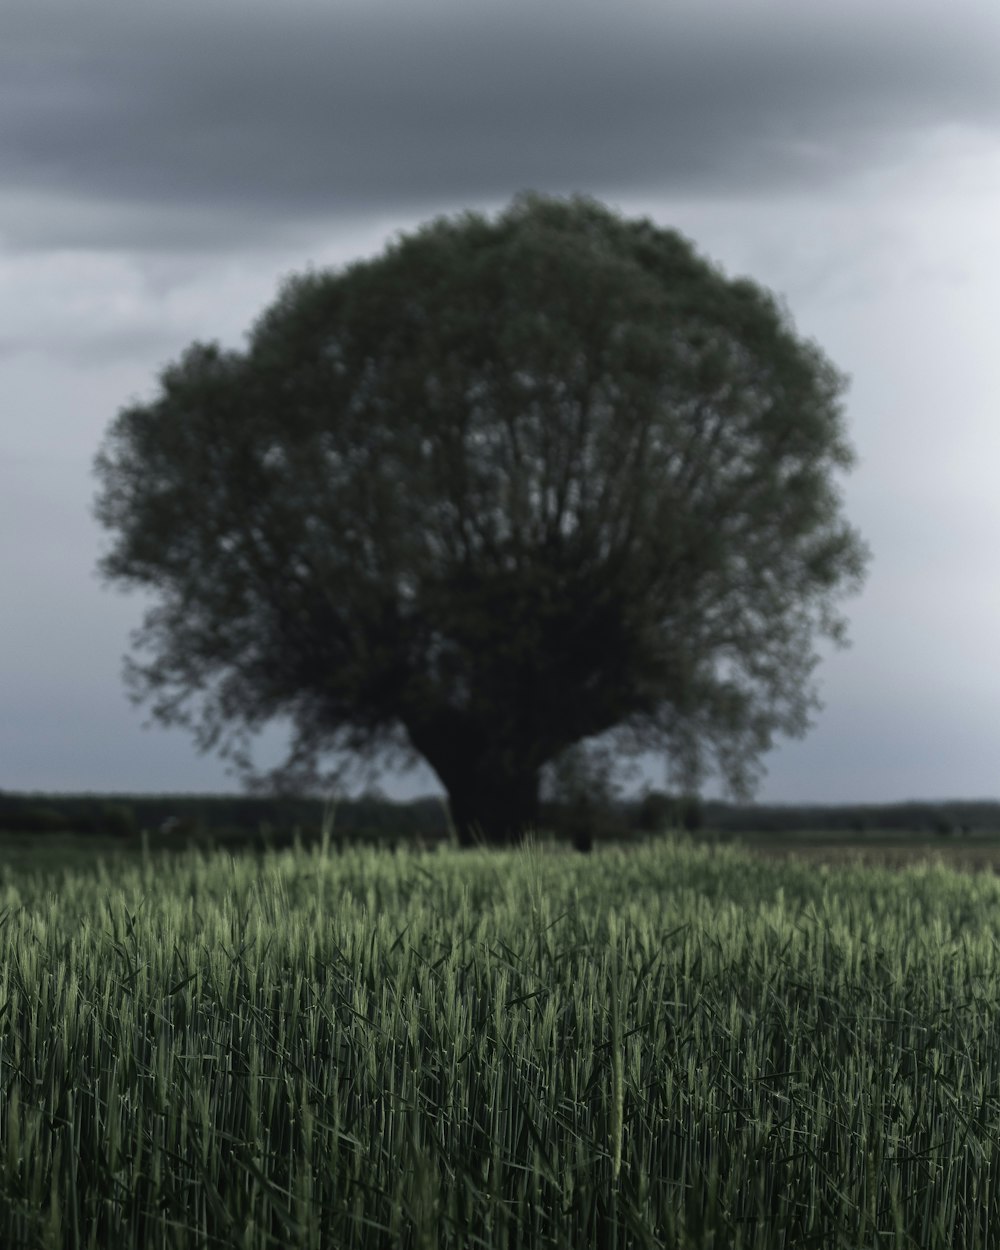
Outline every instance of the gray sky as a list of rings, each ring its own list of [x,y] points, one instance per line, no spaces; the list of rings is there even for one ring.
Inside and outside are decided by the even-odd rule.
[[[99,0],[5,0],[0,30],[0,787],[8,790],[228,791],[236,786],[217,757],[200,757],[184,732],[141,728],[148,714],[126,700],[120,662],[149,598],[105,589],[93,569],[108,540],[92,518],[92,460],[108,422],[129,401],[153,396],[157,371],[197,338],[237,347],[286,274],[378,254],[397,231],[471,207],[494,215],[521,189],[593,195],[618,211],[679,229],[729,274],[747,274],[785,297],[799,329],[852,377],[846,412],[861,466],[843,482],[847,513],[874,549],[865,592],[845,602],[853,648],[825,655],[818,676],[825,706],[807,739],[775,747],[759,800],[831,802],[1000,796],[1000,412],[1000,371],[995,294],[1000,284],[1000,11],[995,0],[891,0],[804,5],[793,0],[694,0],[690,3],[352,0],[129,5]],[[397,798],[440,790],[429,769],[381,782]],[[286,737],[279,729],[265,737],[257,762],[278,763]],[[663,761],[649,758],[648,782],[663,785]]]

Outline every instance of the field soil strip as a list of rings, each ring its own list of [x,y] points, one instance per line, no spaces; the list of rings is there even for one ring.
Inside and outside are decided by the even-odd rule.
[[[763,838],[751,836],[714,843],[719,846],[742,844],[742,848],[755,855],[778,862],[794,861],[840,868],[852,864],[883,868],[900,869],[923,863],[939,863],[953,870],[968,873],[988,872],[1000,874],[1000,844],[991,836],[977,840],[972,838],[954,843],[944,842],[940,839],[913,841],[908,845],[901,839],[884,840],[832,839],[825,841],[807,841],[796,835],[780,838]]]

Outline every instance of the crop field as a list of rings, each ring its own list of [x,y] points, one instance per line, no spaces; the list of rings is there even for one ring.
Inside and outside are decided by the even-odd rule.
[[[809,831],[790,835],[758,834],[700,835],[699,840],[708,845],[739,847],[777,862],[793,861],[813,866],[824,865],[835,867],[855,865],[870,867],[903,868],[935,863],[965,873],[991,872],[1000,875],[1000,835],[990,832],[978,832],[967,837],[943,839],[932,835],[901,831],[858,834],[838,832]]]
[[[0,1245],[6,1248],[204,1247],[441,1250],[619,1247],[728,1250],[994,1247],[1000,1222],[1000,942],[1000,879],[925,862],[901,869],[772,860],[739,847],[710,847],[673,835],[633,849],[603,848],[586,857],[539,843],[517,851],[416,854],[302,848],[246,857],[197,850],[139,855],[59,870],[18,861],[0,866]]]

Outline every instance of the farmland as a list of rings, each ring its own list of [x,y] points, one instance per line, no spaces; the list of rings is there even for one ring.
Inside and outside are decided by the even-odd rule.
[[[991,872],[953,872],[938,861],[891,867],[846,862],[843,846],[708,845],[671,836],[626,850],[603,846],[587,857],[548,845],[491,853],[441,849],[425,856],[323,846],[242,856],[195,849],[33,862],[25,853],[0,862],[0,1245],[16,1247],[534,1247],[825,1248],[986,1246],[1000,1219],[995,1156],[999,1113],[1000,883]],[[994,847],[963,847],[986,864]]]

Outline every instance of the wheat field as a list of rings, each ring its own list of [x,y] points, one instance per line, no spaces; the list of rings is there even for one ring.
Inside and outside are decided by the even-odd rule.
[[[539,844],[508,852],[442,850],[427,856],[299,848],[248,858],[192,850],[45,872],[7,866],[0,871],[0,1237],[3,1247],[419,1248],[578,1247],[760,1248],[987,1247],[1000,1219],[995,1183],[1000,1101],[998,881],[991,875],[966,876],[931,863],[902,870],[780,862],[671,835],[629,851],[607,848],[582,857]]]

